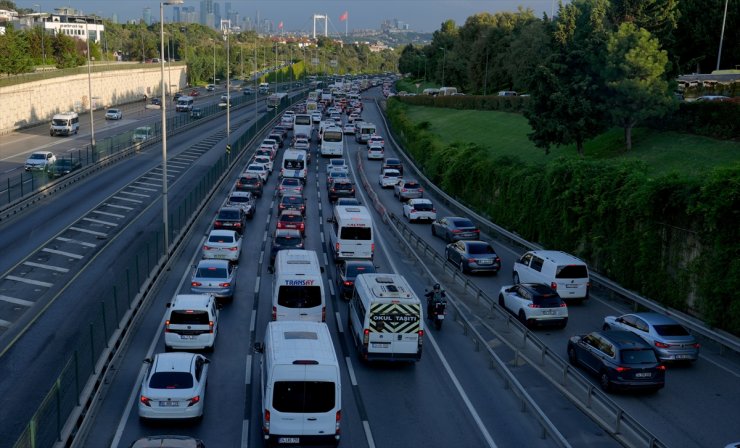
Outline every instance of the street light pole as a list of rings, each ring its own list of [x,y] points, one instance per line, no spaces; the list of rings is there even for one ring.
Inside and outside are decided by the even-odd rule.
[[[88,69],[88,87],[89,105],[89,109],[91,132],[91,150],[94,151],[96,143],[95,141],[94,126],[94,121],[93,110],[94,112],[93,101],[91,83],[91,60],[89,40],[90,39],[87,18],[84,19],[85,24],[86,40],[87,49]],[[76,22],[79,24],[82,19],[76,19]]]
[[[226,143],[229,160],[230,160],[230,44],[229,37],[230,29],[224,30],[226,43],[226,93],[227,97],[226,102],[227,106],[226,117],[226,133],[227,131]]]
[[[161,92],[162,98],[160,104],[161,111],[162,129],[162,200],[163,216],[164,238],[164,247],[165,259],[169,258],[169,231],[168,208],[168,182],[167,159],[167,141],[166,110],[167,98],[165,98],[164,58],[164,5],[175,5],[182,4],[185,0],[169,0],[164,2],[160,2],[160,52],[161,84]]]
[[[213,43],[213,82],[215,88],[216,82],[216,41],[214,38]]]
[[[725,0],[724,12],[720,40],[717,61],[716,70],[720,70],[720,65],[722,49],[726,21],[728,5],[729,0]]]

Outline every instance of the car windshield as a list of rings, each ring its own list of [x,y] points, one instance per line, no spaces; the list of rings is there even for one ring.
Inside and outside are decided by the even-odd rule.
[[[684,327],[678,324],[664,324],[662,325],[654,325],[655,330],[659,335],[664,336],[689,336],[690,334]]]
[[[476,255],[491,254],[496,254],[492,247],[488,244],[484,243],[468,243],[468,253]]]
[[[240,214],[238,209],[236,210],[231,209],[227,210],[221,210],[218,215],[217,219],[222,220],[237,220],[240,218]]]
[[[233,235],[209,235],[208,243],[233,243],[234,239]]]
[[[534,295],[532,299],[533,304],[538,306],[541,308],[556,308],[561,306],[561,299],[558,295],[554,294],[547,294],[545,295]]]
[[[242,184],[257,184],[260,182],[258,178],[245,177],[243,177],[239,179]]]
[[[31,155],[29,158],[29,159],[34,160],[42,160],[46,159],[46,155],[44,154],[31,154]]]
[[[235,195],[236,196],[232,196],[229,198],[229,202],[236,203],[244,203],[249,202],[250,197],[249,196],[245,196]]]
[[[304,203],[303,198],[299,196],[285,196],[283,199],[283,203],[299,205]]]
[[[450,220],[452,227],[463,228],[474,228],[475,226],[470,220],[466,219],[453,219],[455,220]]]
[[[588,278],[588,274],[587,269],[585,265],[567,265],[563,266],[558,266],[555,277],[561,279],[569,279],[584,278]]]
[[[249,171],[264,171],[265,169],[263,165],[253,165],[255,164],[251,165],[248,168]]]
[[[181,325],[209,325],[209,317],[208,312],[195,310],[173,310],[170,315],[169,322],[170,324]]]
[[[655,353],[652,349],[630,349],[626,350],[621,350],[621,358],[622,363],[627,364],[639,364],[656,363],[658,362]]]
[[[223,279],[228,278],[228,273],[226,268],[208,267],[210,268],[198,268],[196,273],[196,277],[200,278],[213,279]]]
[[[410,189],[416,189],[420,188],[420,185],[416,182],[406,182],[404,185],[405,188]]]
[[[297,186],[301,186],[301,182],[299,179],[295,178],[284,178],[282,182],[282,186],[288,187],[288,186],[292,187]]]
[[[152,376],[149,382],[149,387],[155,389],[189,389],[193,387],[193,380],[192,375],[188,372],[155,372]]]
[[[294,223],[298,223],[303,221],[303,219],[302,215],[301,215],[297,213],[293,214],[285,214],[281,215],[280,220],[281,222]]]
[[[335,182],[333,186],[334,190],[351,190],[352,188],[353,187],[351,183],[347,182]]]

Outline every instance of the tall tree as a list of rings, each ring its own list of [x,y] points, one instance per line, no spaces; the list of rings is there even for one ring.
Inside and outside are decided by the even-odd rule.
[[[618,31],[610,36],[607,46],[607,57],[604,69],[604,76],[608,90],[606,102],[608,111],[613,123],[623,128],[627,151],[632,149],[632,128],[641,121],[653,117],[664,115],[670,108],[673,103],[666,74],[668,63],[667,52],[660,49],[660,43],[648,31],[629,22],[621,24]]]
[[[4,34],[0,34],[0,73],[5,73],[11,75],[33,71],[33,63],[29,49],[29,45],[25,35],[15,30],[12,24],[7,26]]]
[[[535,144],[548,152],[551,146],[575,144],[578,154],[582,155],[585,141],[599,134],[606,128],[607,120],[603,102],[605,86],[601,75],[609,30],[606,14],[609,6],[608,0],[576,0],[572,3],[561,7],[553,32],[553,50],[546,63],[540,66],[535,77],[529,109],[525,113],[533,130],[529,137]]]
[[[57,68],[68,68],[80,66],[85,63],[86,59],[82,54],[77,51],[76,46],[76,40],[62,33],[57,33],[52,40],[53,57]]]

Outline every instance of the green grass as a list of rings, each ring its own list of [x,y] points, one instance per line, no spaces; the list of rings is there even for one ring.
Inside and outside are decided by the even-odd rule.
[[[671,132],[661,132],[646,128],[633,129],[633,149],[626,153],[622,129],[615,128],[586,143],[584,148],[585,158],[605,160],[641,160],[647,165],[650,174],[659,175],[674,172],[685,175],[701,175],[715,168],[740,163],[740,142],[717,140],[696,135]],[[430,131],[440,136],[445,143],[462,142],[476,143],[490,149],[492,156],[510,155],[515,156],[528,163],[544,164],[558,157],[578,157],[574,145],[551,149],[549,155],[532,143],[527,136],[531,129],[525,117],[518,114],[493,111],[458,110],[416,106],[409,106],[408,116],[415,123],[427,121],[431,124]]]

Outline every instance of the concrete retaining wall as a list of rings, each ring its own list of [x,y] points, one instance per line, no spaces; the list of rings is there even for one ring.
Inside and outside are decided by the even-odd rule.
[[[0,88],[0,134],[5,134],[18,129],[49,122],[54,114],[72,110],[79,112],[87,112],[89,105],[88,75],[84,74],[49,79]],[[149,97],[158,95],[160,88],[160,66],[148,64],[148,66],[136,69],[96,72],[91,74],[92,93],[96,110],[136,101],[142,101],[144,93]],[[186,65],[177,65],[165,70],[165,82],[178,87],[171,87],[173,93],[186,85]]]

